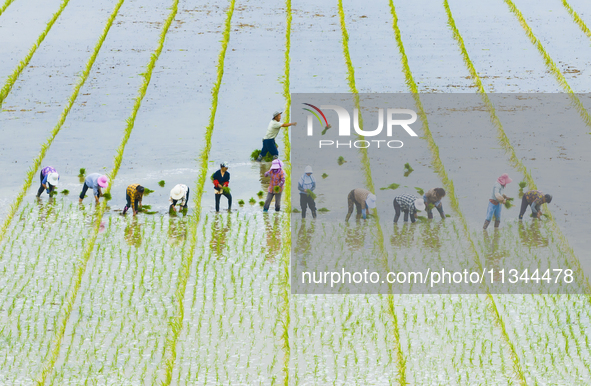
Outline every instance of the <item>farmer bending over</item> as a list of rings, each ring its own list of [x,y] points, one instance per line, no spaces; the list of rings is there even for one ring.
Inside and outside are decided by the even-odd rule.
[[[541,205],[545,203],[547,204],[551,203],[552,199],[552,195],[548,194],[544,195],[541,191],[535,190],[530,190],[523,195],[522,200],[521,208],[519,216],[519,220],[522,220],[528,206],[530,206],[532,211],[532,216],[539,219],[542,214],[541,209]]]
[[[98,205],[99,198],[102,194],[101,188],[106,188],[108,185],[108,180],[107,176],[96,173],[92,173],[86,177],[84,185],[79,198],[79,202],[81,203],[85,196],[87,191],[89,188],[93,189],[95,200]]]
[[[169,210],[176,211],[175,205],[179,205],[183,210],[187,208],[189,196],[189,189],[186,185],[182,184],[176,184],[170,192],[170,196],[169,200],[171,203]]]
[[[417,211],[425,210],[425,203],[423,198],[418,197],[408,194],[402,194],[394,198],[393,203],[395,211],[394,223],[398,223],[397,222],[400,216],[401,211],[404,212],[404,221],[407,222],[410,214],[410,219],[413,224],[416,220],[416,215]]]
[[[45,189],[48,195],[50,195],[58,185],[59,181],[59,175],[53,167],[49,166],[42,169],[40,175],[41,184],[38,190],[37,194],[37,198],[39,198]]]
[[[134,217],[138,211],[138,207],[141,208],[142,204],[142,200],[144,191],[144,187],[138,184],[132,184],[127,187],[126,192],[126,206],[124,207],[123,214],[126,214],[127,210],[131,207],[133,210]]]
[[[444,213],[441,201],[443,197],[447,194],[443,188],[433,188],[428,191],[423,197],[426,208],[428,219],[433,219],[432,209],[429,204],[433,204],[438,211],[442,219],[445,219],[445,213]]]
[[[278,151],[277,146],[275,140],[281,128],[284,127],[294,126],[297,125],[297,122],[289,123],[280,123],[282,111],[277,111],[273,113],[273,118],[270,122],[268,126],[267,132],[263,139],[263,146],[261,151],[256,161],[261,161],[264,156],[269,153],[273,156],[273,160],[278,158]]]
[[[365,220],[367,217],[367,208],[376,208],[376,196],[369,191],[361,188],[357,188],[350,191],[347,198],[348,200],[348,212],[345,220],[348,221],[353,211],[353,206],[357,207],[356,208],[356,217],[358,220],[361,216]]]

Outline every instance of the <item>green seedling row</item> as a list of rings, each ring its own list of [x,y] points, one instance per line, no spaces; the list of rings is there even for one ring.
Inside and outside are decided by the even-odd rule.
[[[579,26],[582,31],[587,37],[591,38],[591,32],[582,19],[566,0],[562,0],[563,5],[571,16],[572,16],[575,23]]]
[[[6,0],[2,6],[0,8],[0,17],[8,7],[8,6],[12,4],[15,0]]]
[[[125,0],[119,0],[110,16],[109,17],[105,26],[82,73],[78,78],[73,91],[68,100],[65,107],[60,116],[59,120],[52,130],[50,136],[43,145],[42,143],[40,152],[34,160],[28,171],[22,188],[17,195],[9,210],[0,230],[0,242],[1,242],[10,223],[32,183],[33,179],[37,176],[37,172],[49,148],[60,131],[74,103],[77,98],[81,88],[85,83],[89,75],[93,65],[105,39],[124,1]],[[86,170],[80,169],[81,173]]]
[[[42,43],[52,27],[68,4],[70,0],[63,0],[59,8],[48,22],[44,30],[29,51],[25,58],[21,60],[13,72],[9,76],[5,84],[0,90],[0,109],[2,106],[4,101],[10,92],[16,81],[35,53],[37,49]],[[2,12],[7,6],[11,3],[5,3]]]
[[[82,256],[72,280],[72,286],[67,298],[67,307],[64,311],[58,328],[56,330],[54,338],[51,346],[50,353],[42,365],[41,370],[36,379],[39,384],[43,384],[54,367],[60,352],[61,344],[69,318],[83,278],[87,263],[94,249],[95,244],[100,228],[101,221],[106,208],[106,202],[103,201],[97,208],[93,226],[93,231],[88,240],[87,246]],[[126,121],[126,126],[123,138],[116,152],[114,159],[114,166],[108,176],[110,181],[114,181],[120,168],[125,147],[133,129],[136,117],[150,82],[151,76],[157,61],[162,51],[164,45],[166,34],[176,14],[178,1],[174,1],[169,14],[162,27],[157,46],[148,63],[146,70],[142,75],[143,79],[130,116]],[[105,193],[109,193],[113,183],[112,182],[107,189]]]
[[[205,181],[207,177],[207,169],[211,147],[211,142],[218,102],[219,90],[221,86],[224,70],[224,62],[231,31],[231,22],[235,4],[235,0],[231,0],[227,9],[222,38],[222,42],[217,65],[217,77],[212,89],[212,101],[208,125],[205,132],[204,145],[199,158],[199,176],[194,200],[195,206],[194,215],[191,219],[189,230],[190,243],[188,252],[183,254],[183,260],[179,270],[177,283],[166,343],[164,350],[163,360],[160,365],[163,376],[162,385],[169,385],[172,381],[173,372],[176,358],[177,343],[182,329],[184,318],[184,307],[183,302],[197,243],[197,228],[201,215],[201,198],[203,194]]]

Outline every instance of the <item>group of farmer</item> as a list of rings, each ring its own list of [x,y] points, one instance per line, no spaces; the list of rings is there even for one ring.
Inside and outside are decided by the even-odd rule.
[[[270,168],[264,175],[270,179],[263,211],[267,213],[272,202],[275,198],[275,211],[280,211],[282,194],[286,177],[282,161],[278,159],[278,152],[275,140],[281,129],[297,125],[297,123],[281,123],[281,111],[275,111],[263,139],[263,146],[256,161],[260,161],[268,154],[272,154],[273,160]],[[404,221],[415,222],[417,211],[426,211],[429,219],[433,218],[432,208],[436,208],[442,219],[446,218],[441,200],[447,195],[443,188],[432,188],[421,197],[409,194],[398,195],[392,200],[395,211],[394,224],[399,220],[401,213],[404,213]],[[510,200],[504,193],[505,186],[512,181],[506,173],[498,178],[493,187],[486,213],[483,229],[487,229],[494,216],[494,228],[499,227],[501,218],[501,205]],[[313,218],[317,218],[317,211],[314,192],[316,184],[312,168],[308,164],[298,182],[302,218],[306,218],[306,212],[309,207]],[[367,209],[376,208],[376,196],[367,189],[357,188],[350,191],[347,196],[348,210],[345,220],[348,221],[355,206],[358,218],[367,219]],[[222,194],[228,201],[228,210],[231,210],[232,200],[229,187],[230,175],[227,162],[220,163],[220,168],[211,177],[214,187],[216,212],[220,211],[220,201]],[[537,190],[531,190],[523,194],[519,217],[520,221],[529,206],[533,217],[540,218],[542,214],[541,205],[552,201],[552,196]],[[94,172],[86,177],[79,199],[81,203],[88,189],[92,189],[97,203],[102,195],[102,190],[108,186],[108,177]],[[126,205],[123,210],[123,215],[131,208],[135,216],[141,208],[145,188],[138,184],[132,184],[126,188]],[[37,193],[38,198],[45,189],[50,195],[59,183],[59,175],[53,167],[47,166],[41,170],[40,178],[41,184]],[[170,211],[176,211],[177,204],[181,209],[186,209],[189,197],[189,189],[186,185],[178,184],[170,191]]]
[[[86,176],[79,198],[80,204],[86,196],[87,191],[91,189],[97,204],[100,198],[103,194],[102,190],[108,187],[109,181],[107,176],[99,173],[93,173]],[[126,204],[123,210],[124,215],[131,208],[135,216],[142,207],[142,201],[145,190],[145,188],[139,184],[131,184],[126,189]],[[49,196],[58,187],[60,177],[55,168],[48,166],[41,169],[40,180],[40,186],[37,193],[38,199],[45,189]],[[174,186],[170,193],[170,211],[176,211],[176,205],[183,209],[187,208],[189,193],[189,188],[185,185],[179,184]]]

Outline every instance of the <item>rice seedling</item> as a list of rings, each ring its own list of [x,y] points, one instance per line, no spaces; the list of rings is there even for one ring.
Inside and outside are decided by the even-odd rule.
[[[591,32],[579,15],[573,9],[570,5],[566,0],[562,0],[563,5],[571,16],[573,17],[573,19],[587,37],[591,38]]]
[[[59,194],[58,193],[56,190],[52,190],[49,194],[50,197],[53,197]]]
[[[64,195],[68,195],[69,194],[69,190],[65,189],[63,189],[60,193]]]
[[[224,194],[230,194],[230,188],[228,187],[223,187],[222,191],[223,191]]]
[[[400,185],[400,184],[393,183],[391,184],[386,187],[379,188],[381,189],[379,190],[387,190],[389,189],[393,190],[397,189]]]
[[[306,189],[306,194],[314,200],[318,197],[317,196],[312,190],[308,189]]]
[[[158,184],[160,187],[164,187],[165,186],[165,182],[164,180],[160,180],[158,183]]]
[[[106,198],[104,199],[107,200],[107,201],[112,199],[112,197],[111,193],[104,193],[103,192],[102,197]]]
[[[85,177],[86,173],[86,169],[85,168],[81,168],[79,169],[79,173],[78,177]]]
[[[146,195],[146,196],[154,192],[154,190],[152,190],[146,187],[144,187],[144,195]]]
[[[261,198],[264,196],[264,192],[262,190],[258,192],[257,195],[260,199]]]
[[[337,160],[337,163],[340,165],[344,164],[346,162],[343,156],[339,156]]]
[[[261,151],[260,149],[256,149],[251,153],[250,158],[253,161],[257,160],[258,156],[260,155]]]
[[[301,211],[296,208],[293,208],[292,213],[301,213]]]
[[[252,196],[249,200],[250,205],[251,204],[255,204],[256,202],[256,201]]]
[[[281,191],[281,187],[279,186],[275,186],[274,185],[273,190],[275,193],[279,193]]]
[[[328,209],[324,207],[323,208],[319,208],[318,211],[318,212],[322,212],[324,213],[329,212],[329,209]]]
[[[259,201],[259,204],[262,208],[264,206],[265,202],[263,201]]]
[[[6,10],[8,6],[14,2],[16,0],[6,0],[4,4],[0,7],[0,16],[2,15],[5,10]]]
[[[525,181],[521,181],[520,183],[519,181],[519,186],[520,190],[522,190],[527,186],[527,182]]]
[[[241,206],[243,206],[245,203],[243,199],[239,199],[241,200],[238,200],[238,204]]]
[[[424,191],[423,189],[419,187],[415,187],[415,189],[419,195],[423,196],[424,195]]]
[[[329,175],[327,173],[323,173],[322,176],[323,179],[326,179]]]
[[[509,209],[514,206],[512,202],[513,200],[513,198],[507,198],[504,204],[505,208],[508,209]]]

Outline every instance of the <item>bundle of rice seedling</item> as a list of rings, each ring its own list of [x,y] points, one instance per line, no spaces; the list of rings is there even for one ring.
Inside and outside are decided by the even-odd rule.
[[[165,186],[165,182],[166,181],[162,180],[158,182],[158,184],[160,187],[164,187]]]
[[[311,197],[314,201],[315,200],[317,196],[316,195],[312,190],[308,189],[306,189],[306,191],[307,195]]]
[[[245,204],[244,200],[240,199],[238,202],[239,205],[242,206]]]
[[[389,189],[394,190],[396,189],[401,185],[394,183],[390,184],[389,186],[380,188],[380,190],[385,190]]]
[[[324,178],[325,180],[328,176],[328,174],[324,173],[322,175],[323,180]]]
[[[339,156],[338,160],[337,161],[338,164],[341,165],[346,162],[343,156]]]

